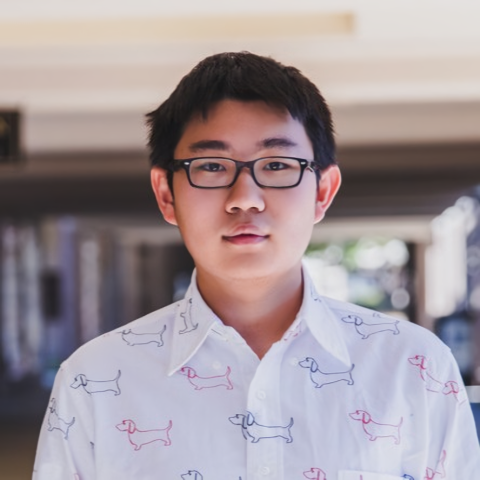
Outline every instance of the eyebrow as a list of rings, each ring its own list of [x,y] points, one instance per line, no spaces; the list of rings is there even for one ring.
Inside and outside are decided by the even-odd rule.
[[[260,146],[264,148],[288,148],[297,146],[297,143],[290,139],[286,137],[273,137],[265,139],[263,141],[259,142],[259,146]]]
[[[228,143],[218,140],[200,140],[189,145],[189,150],[195,153],[200,152],[207,150],[217,150],[222,151],[229,150],[230,146]]]
[[[231,145],[229,143],[219,140],[200,140],[189,145],[189,151],[196,153],[201,152],[207,150],[226,151],[231,149]],[[297,146],[297,143],[290,139],[286,137],[271,137],[263,140],[257,143],[259,148],[288,148]]]

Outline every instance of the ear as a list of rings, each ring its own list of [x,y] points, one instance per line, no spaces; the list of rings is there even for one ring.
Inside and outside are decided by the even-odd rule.
[[[174,204],[173,195],[169,187],[167,179],[167,170],[157,167],[153,167],[151,170],[151,184],[156,198],[157,204],[165,220],[172,225],[177,225]]]
[[[332,165],[322,171],[318,186],[315,210],[315,223],[320,222],[324,217],[327,210],[331,204],[341,185],[341,174],[337,165]]]
[[[127,420],[128,429],[128,433],[131,434],[135,433],[135,430],[136,428],[134,424],[131,420]]]

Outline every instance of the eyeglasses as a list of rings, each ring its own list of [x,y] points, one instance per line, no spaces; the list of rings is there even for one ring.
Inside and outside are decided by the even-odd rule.
[[[247,162],[221,157],[201,157],[182,160],[175,160],[171,168],[174,172],[183,168],[186,172],[190,185],[194,187],[207,189],[226,188],[233,186],[243,168],[247,168],[256,184],[261,187],[276,188],[291,188],[297,186],[301,181],[305,169],[309,168],[313,171],[319,171],[317,166],[313,161],[292,157],[275,156],[261,158]]]

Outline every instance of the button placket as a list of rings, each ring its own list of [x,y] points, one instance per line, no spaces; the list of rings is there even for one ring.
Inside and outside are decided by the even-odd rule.
[[[276,479],[283,480],[282,466],[285,446],[283,439],[268,435],[269,428],[284,424],[281,400],[275,393],[279,390],[280,377],[278,369],[282,362],[284,350],[283,343],[274,347],[261,361],[250,384],[248,397],[247,410],[254,416],[254,421],[258,424],[257,431],[266,434],[258,442],[248,442],[247,453],[249,470],[253,475],[253,479],[258,480]]]
[[[260,400],[262,401],[266,399],[267,397],[267,395],[265,391],[263,390],[258,390],[256,394],[256,397]]]
[[[263,476],[268,476],[271,472],[271,470],[268,466],[264,466],[259,469],[259,473]]]

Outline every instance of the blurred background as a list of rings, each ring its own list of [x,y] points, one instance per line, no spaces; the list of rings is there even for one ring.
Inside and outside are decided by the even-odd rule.
[[[37,436],[55,374],[61,361],[85,341],[182,297],[194,266],[175,229],[162,221],[150,189],[144,115],[163,101],[187,72],[204,56],[223,51],[250,50],[296,66],[316,83],[332,107],[337,131],[338,157],[345,182],[326,220],[316,227],[305,261],[322,293],[400,316],[436,332],[453,350],[474,404],[480,399],[480,270],[480,4],[468,1],[381,1],[275,0],[231,2],[205,1],[162,2],[150,0],[65,2],[59,0],[0,2],[0,480],[30,479]]]

